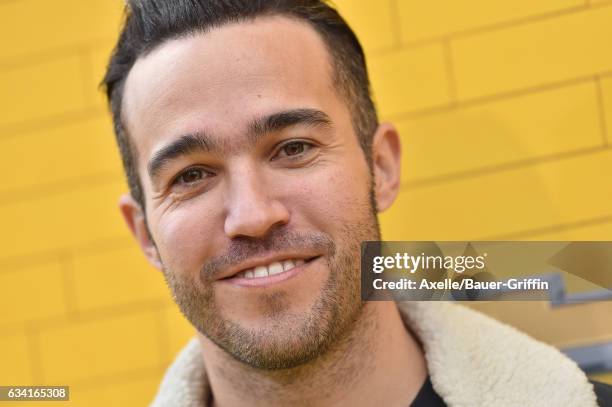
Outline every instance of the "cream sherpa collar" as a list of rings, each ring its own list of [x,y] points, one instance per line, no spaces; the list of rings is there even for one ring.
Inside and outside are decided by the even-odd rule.
[[[533,407],[540,406],[597,407],[596,397],[591,384],[577,365],[551,346],[538,342],[513,328],[460,305],[444,302],[407,302],[398,304],[403,320],[418,337],[423,345],[431,380],[436,391],[444,400],[449,407],[508,406]],[[166,373],[151,407],[203,407],[209,390],[199,343],[194,337],[184,348]]]

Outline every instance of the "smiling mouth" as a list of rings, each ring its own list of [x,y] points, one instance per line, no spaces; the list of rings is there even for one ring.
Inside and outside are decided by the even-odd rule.
[[[293,269],[302,265],[306,262],[302,259],[288,259],[290,260],[279,261],[271,263],[267,265],[263,265],[248,269],[238,273],[233,277],[240,278],[252,279],[266,277],[283,273]]]
[[[231,276],[225,278],[221,280],[232,281],[238,282],[242,281],[248,285],[268,282],[282,281],[283,279],[288,278],[301,270],[303,266],[320,257],[320,255],[306,259],[302,258],[295,258],[275,261],[265,264],[243,270]]]

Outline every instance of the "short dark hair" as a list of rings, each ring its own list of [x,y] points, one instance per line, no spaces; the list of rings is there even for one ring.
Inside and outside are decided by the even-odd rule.
[[[373,136],[378,124],[376,110],[370,94],[370,86],[364,52],[355,34],[336,10],[323,1],[314,0],[128,0],[125,9],[125,21],[115,48],[112,53],[102,85],[105,89],[112,114],[115,133],[132,197],[144,208],[145,202],[142,188],[137,169],[135,151],[123,124],[121,115],[123,91],[126,79],[136,60],[168,40],[202,32],[231,23],[251,20],[257,17],[280,15],[309,23],[322,38],[331,57],[333,79],[340,96],[344,98],[351,113],[352,123],[371,171],[372,167],[371,149]]]

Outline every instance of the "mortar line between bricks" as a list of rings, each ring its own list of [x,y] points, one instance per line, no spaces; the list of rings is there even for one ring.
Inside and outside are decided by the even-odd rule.
[[[476,239],[480,241],[491,240],[513,240],[528,237],[536,237],[539,235],[562,231],[570,231],[584,227],[600,225],[610,223],[612,222],[612,215],[604,215],[597,217],[584,219],[576,221],[556,224],[514,232],[504,234],[492,235]]]
[[[164,316],[166,311],[166,307],[161,307],[156,314],[156,319],[158,334],[158,342],[159,350],[160,364],[172,357],[170,353],[170,346],[168,333],[167,326]]]
[[[75,286],[74,273],[74,257],[67,253],[63,253],[61,257],[60,263],[62,271],[64,292],[64,299],[67,315],[78,316],[79,312],[77,304],[77,291]]]
[[[30,362],[31,375],[32,381],[34,385],[43,385],[44,377],[42,367],[43,366],[41,358],[39,332],[32,324],[28,324],[25,329],[27,340],[27,345]]]
[[[127,249],[133,247],[134,241],[128,236],[121,237],[93,240],[80,245],[76,247],[61,248],[34,252],[0,258],[0,274],[14,272],[25,268],[34,267],[52,262],[61,264],[62,257],[65,253],[69,252],[73,254],[77,253],[81,256],[87,256],[107,253],[118,250]],[[13,268],[8,271],[4,270],[9,267]]]
[[[95,106],[90,106],[80,109],[45,117],[28,119],[13,123],[7,123],[0,125],[0,142],[6,140],[26,134],[39,132],[57,128],[68,125],[76,124],[85,121],[105,117],[106,113],[105,109]]]
[[[612,5],[612,0],[611,0],[594,5],[579,5],[526,17],[473,27],[465,29],[405,42],[402,45],[403,48],[409,48],[423,46],[442,41],[446,38],[453,40],[457,40],[476,35],[484,34],[488,33],[548,20],[564,16],[597,8],[603,8]]]
[[[398,0],[388,0],[390,4],[390,11],[391,15],[393,42],[393,48],[397,49],[401,49],[402,37],[402,27],[400,19],[399,14]]]
[[[126,302],[80,309],[78,315],[74,314],[64,321],[70,325],[79,325],[104,321],[126,317],[124,316],[152,313],[157,312],[166,306],[167,299],[160,297],[158,298],[144,299],[131,302]],[[44,329],[49,330],[62,329],[62,327],[51,321],[44,323]]]
[[[480,96],[469,99],[458,100],[454,105],[449,103],[418,109],[391,114],[384,117],[385,120],[398,121],[444,113],[458,109],[473,107],[526,96],[548,91],[560,89],[567,87],[590,82],[593,80],[593,75],[591,75],[572,78],[560,81],[512,90],[489,95]],[[597,74],[600,78],[612,76],[612,71],[605,71]]]
[[[0,337],[6,336],[13,333],[17,329],[24,329],[27,336],[31,332],[38,335],[42,331],[52,331],[65,329],[69,327],[79,326],[121,318],[128,316],[157,312],[166,308],[168,304],[169,299],[160,297],[146,300],[142,300],[126,303],[107,305],[81,310],[79,314],[58,315],[32,319],[0,325]]]
[[[597,146],[564,152],[530,158],[466,170],[448,174],[413,180],[402,183],[401,190],[404,191],[438,186],[447,183],[455,182],[478,177],[497,174],[503,172],[516,170],[542,164],[570,159],[610,150],[609,146],[603,146],[597,145]]]
[[[124,385],[130,382],[134,382],[145,379],[156,379],[161,380],[161,377],[167,368],[163,363],[158,365],[152,364],[151,366],[140,368],[93,376],[86,377],[75,380],[70,383],[71,386],[78,387],[86,389],[102,387],[111,387],[115,385]]]
[[[107,47],[115,41],[111,38],[103,39],[93,40],[67,45],[62,45],[35,51],[9,56],[0,57],[0,73],[8,72],[12,70],[17,70],[42,64],[55,61],[74,56],[82,49],[86,47],[93,49]]]
[[[443,42],[443,46],[445,63],[445,67],[448,84],[448,88],[449,96],[451,101],[451,105],[455,105],[457,102],[456,79],[454,71],[454,64],[451,45],[450,41],[446,38]]]
[[[95,93],[93,89],[89,89],[89,86],[94,84],[93,75],[93,64],[91,59],[91,54],[88,48],[84,47],[80,47],[77,51],[77,53],[79,60],[79,68],[81,71],[82,76],[81,79],[82,85],[83,99],[87,105],[95,105],[95,99],[93,96]]]
[[[18,203],[22,203],[44,199],[63,194],[81,191],[113,184],[123,181],[120,170],[107,171],[82,177],[74,178],[70,178],[46,184],[34,185],[23,188],[18,188],[0,191],[0,207]]]
[[[599,76],[595,76],[595,81],[597,96],[598,106],[599,112],[600,124],[602,135],[602,142],[604,146],[608,146],[609,142],[607,132],[606,114],[605,103],[601,81],[601,79]]]

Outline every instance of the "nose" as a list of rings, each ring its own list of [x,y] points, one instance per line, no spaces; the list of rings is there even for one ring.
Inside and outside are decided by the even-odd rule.
[[[258,173],[252,170],[243,170],[231,177],[226,204],[227,211],[224,226],[224,231],[229,238],[244,237],[256,238],[265,236],[273,227],[288,223],[290,215],[289,211],[284,204],[274,197],[275,187]]]

